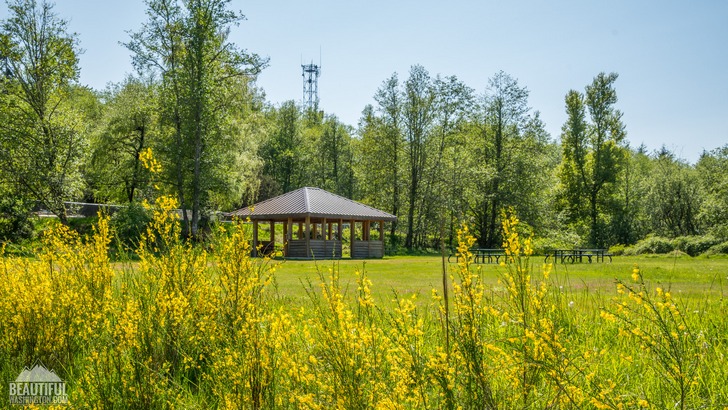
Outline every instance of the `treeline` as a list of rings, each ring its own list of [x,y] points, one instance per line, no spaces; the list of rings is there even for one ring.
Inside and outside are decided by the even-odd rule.
[[[268,60],[238,47],[229,39],[230,28],[242,21],[243,16],[229,10],[227,0],[149,0],[148,19],[125,43],[138,73],[99,92],[79,85],[78,41],[48,3],[18,0],[9,3],[9,17],[2,22],[0,49],[3,66],[0,96],[0,239],[17,241],[32,235],[29,213],[38,204],[67,222],[64,200],[125,204],[149,200],[166,193],[174,196],[184,210],[185,235],[198,238],[216,210],[231,210],[304,186],[316,186],[390,212],[399,218],[387,231],[391,249],[436,249],[441,237],[450,245],[461,222],[474,227],[481,247],[499,247],[502,241],[499,225],[501,211],[512,207],[542,240],[541,247],[629,245],[651,235],[670,237],[710,235],[718,241],[728,241],[728,145],[703,154],[696,164],[686,163],[664,147],[654,152],[628,144],[621,112],[617,109],[616,74],[599,74],[581,91],[569,90],[564,101],[567,118],[560,136],[550,136],[537,112],[528,104],[529,90],[505,72],[498,72],[478,86],[480,93],[454,76],[432,75],[423,67],[415,64],[403,80],[396,73],[383,81],[355,128],[340,121],[334,114],[304,108],[292,101],[272,106],[256,83],[256,75],[267,66]]]

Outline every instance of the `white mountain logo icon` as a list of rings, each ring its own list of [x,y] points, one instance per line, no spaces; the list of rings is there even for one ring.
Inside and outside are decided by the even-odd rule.
[[[30,383],[47,382],[59,383],[63,382],[57,374],[53,371],[47,369],[41,365],[36,364],[31,370],[25,367],[23,371],[19,374],[15,381],[18,382],[32,382]]]

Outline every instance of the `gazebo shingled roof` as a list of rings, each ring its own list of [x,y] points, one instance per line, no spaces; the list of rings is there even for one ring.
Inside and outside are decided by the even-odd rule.
[[[396,221],[396,217],[388,213],[318,188],[310,187],[304,187],[269,199],[248,207],[233,211],[231,215],[245,218],[249,217],[252,220],[281,220],[291,217],[297,218],[302,217],[338,219],[355,219],[361,221]]]

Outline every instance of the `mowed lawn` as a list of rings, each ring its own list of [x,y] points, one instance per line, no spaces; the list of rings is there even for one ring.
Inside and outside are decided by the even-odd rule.
[[[569,291],[585,294],[610,295],[615,294],[615,277],[629,282],[633,268],[638,265],[648,283],[673,291],[676,296],[695,301],[722,297],[728,283],[728,257],[694,258],[683,256],[651,255],[647,256],[615,256],[612,262],[598,263],[553,264],[551,278],[555,284]],[[331,269],[339,269],[341,286],[351,293],[356,292],[356,272],[364,270],[372,282],[372,292],[378,302],[390,302],[395,291],[403,296],[419,293],[420,301],[427,301],[433,288],[442,291],[442,262],[440,256],[393,256],[378,260],[302,261],[298,260],[276,261],[270,262],[278,265],[275,276],[278,292],[281,296],[294,299],[306,298],[305,286],[310,281],[319,292],[319,273],[327,277]],[[506,268],[493,264],[473,265],[475,269],[480,269],[484,282],[498,288],[498,279]],[[531,261],[536,275],[542,272],[544,257],[532,256]],[[449,275],[456,266],[454,263],[446,263]]]

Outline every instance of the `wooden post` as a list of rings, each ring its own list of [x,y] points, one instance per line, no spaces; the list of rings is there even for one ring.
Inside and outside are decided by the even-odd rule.
[[[327,228],[327,235],[328,235],[327,239],[330,240],[332,239],[332,229],[333,223],[328,223]]]
[[[356,234],[356,228],[355,221],[351,219],[350,224],[350,257],[354,259],[354,252],[355,244],[356,238],[355,240]]]
[[[275,257],[275,221],[271,219],[270,224],[270,240],[271,242],[270,247],[270,252],[272,252],[272,257]]]
[[[254,257],[259,255],[257,249],[258,245],[258,221],[254,219],[253,224],[253,247],[252,254]]]
[[[290,229],[289,231],[289,226],[291,223],[291,218],[288,218],[288,220],[284,222],[283,229],[283,256],[286,257],[288,256],[288,251],[289,235]]]
[[[302,226],[302,222],[299,222],[298,225],[298,235],[297,235],[299,240],[303,239],[303,233]]]
[[[327,240],[326,233],[326,222],[327,224],[326,218],[323,218],[322,221],[321,229],[322,233],[321,233],[323,241],[323,245],[324,253],[323,257],[325,258],[329,255],[326,255],[326,244]]]
[[[312,239],[316,239],[318,231],[318,225],[317,223],[313,223],[312,226],[312,232],[311,237]]]
[[[337,225],[337,233],[336,237],[338,242],[339,240],[339,244],[337,246],[337,250],[339,246],[343,248],[342,230],[343,224],[343,220],[339,218]],[[343,257],[343,255],[339,255],[339,257]],[[342,248],[342,252],[343,254],[343,250]]]
[[[370,252],[369,236],[370,230],[370,221],[364,221],[363,224],[363,231],[362,236],[366,246],[367,251],[366,258],[367,258],[371,257]]]
[[[383,243],[384,241],[384,221],[379,221],[379,233],[380,239]]]
[[[309,258],[311,257],[310,242],[310,216],[306,216],[305,221],[305,232],[304,230],[305,241],[306,257]]]

